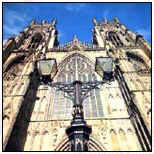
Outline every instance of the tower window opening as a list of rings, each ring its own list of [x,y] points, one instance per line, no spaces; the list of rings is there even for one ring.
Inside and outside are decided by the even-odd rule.
[[[113,42],[112,43],[116,46],[123,46],[123,44],[118,35],[114,32],[109,32],[108,35],[109,40]]]
[[[125,38],[127,42],[130,42],[128,38],[127,37]]]
[[[39,33],[37,33],[32,37],[30,45],[29,44],[28,48],[37,48],[39,44],[42,40],[42,35]]]
[[[128,51],[127,50],[126,55],[127,57],[136,61],[143,63],[145,63],[143,59],[141,57],[134,53],[132,53]]]

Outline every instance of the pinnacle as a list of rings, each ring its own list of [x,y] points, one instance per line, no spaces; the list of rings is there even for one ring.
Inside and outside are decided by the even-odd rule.
[[[56,25],[57,21],[55,17],[51,22],[51,23],[53,26]]]
[[[77,35],[76,37],[76,33],[73,37],[73,41],[78,40]]]

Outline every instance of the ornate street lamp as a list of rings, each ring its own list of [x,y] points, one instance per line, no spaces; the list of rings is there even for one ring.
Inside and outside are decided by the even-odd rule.
[[[112,78],[112,74],[113,64],[112,58],[108,57],[97,57],[96,60],[95,69],[98,74],[102,76],[102,81],[93,81],[87,82],[75,81],[72,83],[62,83],[64,82],[51,83],[51,81],[56,74],[57,72],[57,67],[56,60],[54,59],[46,59],[38,61],[37,64],[38,70],[40,74],[43,78],[41,78],[45,80],[43,82],[48,84],[52,87],[56,87],[57,90],[60,90],[65,92],[70,96],[73,101],[73,115],[72,113],[73,118],[71,122],[71,124],[66,130],[66,134],[67,134],[69,138],[71,151],[88,151],[89,149],[88,147],[89,137],[92,131],[92,128],[86,124],[86,122],[84,119],[83,104],[82,106],[83,101],[87,96],[88,92],[94,89],[98,88],[99,85],[105,83]],[[49,77],[50,75],[51,80],[49,81],[47,77]]]
[[[68,135],[70,142],[71,147],[71,151],[88,151],[88,147],[89,135],[91,134],[92,130],[92,128],[86,124],[85,119],[84,121],[84,116],[82,102],[83,102],[82,87],[82,82],[80,81],[75,81],[74,83],[73,81],[74,91],[74,96],[73,113],[73,118],[71,124],[66,130],[66,134]]]
[[[46,83],[51,80],[52,81],[57,72],[57,66],[56,59],[51,58],[49,59],[45,59],[44,57],[44,59],[37,61],[37,68],[40,75],[41,79],[44,83]]]

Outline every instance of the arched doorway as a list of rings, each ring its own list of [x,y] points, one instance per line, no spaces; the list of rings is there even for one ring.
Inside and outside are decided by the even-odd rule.
[[[89,148],[89,151],[107,151],[107,149],[95,139],[92,137],[90,137],[89,142],[89,146],[88,144]],[[55,150],[56,151],[71,151],[70,143],[69,142],[68,138],[65,138],[64,140],[60,142],[60,143]]]

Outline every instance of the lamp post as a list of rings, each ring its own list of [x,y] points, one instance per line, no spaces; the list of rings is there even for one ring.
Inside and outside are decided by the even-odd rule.
[[[88,151],[88,144],[89,136],[92,131],[92,128],[86,124],[86,122],[84,120],[84,116],[82,102],[82,92],[81,87],[82,83],[80,81],[76,81],[73,83],[74,89],[74,99],[73,110],[73,114],[72,112],[73,118],[71,124],[66,130],[66,134],[68,135],[70,141],[71,151]]]
[[[49,80],[49,78],[53,79],[56,74],[57,70],[57,66],[56,61],[55,59],[44,59],[37,62],[38,71],[39,71],[41,77],[43,78],[40,80],[46,84],[48,84],[52,87],[56,87],[57,90],[60,90],[66,92],[73,100],[73,109],[71,125],[66,129],[66,133],[68,136],[70,143],[71,152],[72,151],[88,151],[89,149],[88,145],[89,139],[90,134],[92,133],[92,129],[91,126],[87,125],[85,120],[84,119],[83,104],[82,106],[83,101],[87,96],[88,92],[94,89],[98,88],[99,85],[108,82],[112,77],[112,58],[108,57],[97,57],[96,59],[96,63],[95,70],[98,74],[102,76],[102,81],[96,81],[82,82],[77,80],[72,83],[68,83],[58,82],[54,83],[50,82],[53,80]]]

